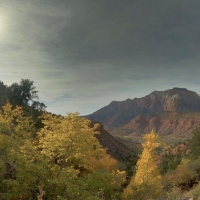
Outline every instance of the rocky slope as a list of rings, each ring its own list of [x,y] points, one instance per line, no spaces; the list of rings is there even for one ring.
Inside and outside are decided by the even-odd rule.
[[[171,111],[173,112],[163,112],[155,114],[142,114],[138,116],[133,119],[127,124],[121,127],[115,128],[111,127],[107,127],[108,131],[113,135],[120,136],[141,136],[141,134],[150,132],[153,129],[162,136],[168,136],[172,137],[173,136],[186,138],[190,138],[192,135],[191,136],[192,129],[196,126],[200,124],[200,112],[177,112]]]
[[[84,117],[102,122],[106,130],[113,135],[118,136],[122,136],[139,137],[143,134],[155,129],[157,133],[162,136],[167,137],[185,138],[190,138],[192,130],[195,126],[200,124],[200,98],[198,94],[192,91],[190,91],[184,88],[175,88],[164,91],[155,91],[144,97],[140,98],[128,99],[124,101],[113,101],[108,105],[87,116]]]

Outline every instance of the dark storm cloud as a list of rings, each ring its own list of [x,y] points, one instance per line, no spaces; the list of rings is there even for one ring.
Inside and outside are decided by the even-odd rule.
[[[200,30],[200,21],[199,23],[200,14],[198,10],[200,3],[194,0],[190,1],[164,1],[154,0],[150,1],[142,0],[108,0],[96,1],[88,0],[76,1],[78,0],[52,1],[33,1],[29,0],[24,3],[18,0],[16,0],[16,10],[18,10],[18,22],[20,22],[20,28],[27,37],[35,42],[27,47],[32,50],[39,50],[48,52],[48,54],[61,62],[69,61],[73,61],[82,63],[107,62],[117,65],[127,65],[132,63],[139,64],[147,60],[153,62],[175,62],[185,58],[186,60],[198,55],[200,40],[199,34]],[[10,5],[8,0],[7,6]]]
[[[199,56],[200,50],[200,14],[199,10],[200,4],[199,0],[116,0],[41,0],[8,0],[0,2],[0,66],[1,70],[0,79],[8,84],[19,82],[21,78],[29,78],[34,81],[42,101],[47,104],[50,111],[63,114],[67,111],[80,111],[82,115],[90,113],[114,100],[123,100],[127,98],[141,97],[155,90],[162,90],[171,88],[175,86],[190,88],[198,92],[198,88],[200,69],[200,60]]]
[[[86,1],[76,1],[71,6],[72,16],[65,27],[61,27],[60,31],[57,34],[47,46],[50,45],[53,54],[55,47],[61,57],[82,62],[100,62],[102,61],[111,62],[118,59],[131,61],[149,58],[153,60],[162,58],[166,61],[174,61],[182,59],[187,59],[191,58],[199,53],[199,46],[200,42],[199,38],[200,26],[199,20],[200,16],[198,9],[200,2],[196,1],[163,1],[127,0],[123,1],[119,0],[101,1]]]

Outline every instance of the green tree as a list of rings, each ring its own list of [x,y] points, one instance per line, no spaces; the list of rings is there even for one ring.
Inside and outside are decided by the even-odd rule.
[[[38,101],[33,101],[32,105],[31,106],[27,106],[25,109],[25,114],[26,112],[28,116],[32,116],[32,118],[35,123],[35,127],[38,129],[43,128],[42,117],[42,116],[46,111],[47,106],[45,104]]]
[[[198,158],[200,155],[200,126],[198,126],[194,128],[192,132],[192,136],[193,135],[189,143],[189,150],[190,156],[194,159]]]
[[[7,97],[6,94],[7,87],[8,86],[4,85],[3,81],[0,81],[0,106],[1,106],[5,105]]]
[[[29,101],[33,101],[36,98],[38,98],[38,91],[34,90],[37,88],[33,85],[34,83],[35,82],[28,80],[30,79],[22,79],[18,85],[18,83],[14,83],[10,86],[7,89],[7,97],[10,103],[14,106],[18,105],[21,106],[28,105]]]
[[[163,155],[162,155],[161,159],[160,157],[159,169],[161,173],[161,174],[165,174],[168,170],[169,171],[176,169],[176,168],[180,163],[182,159],[183,156],[181,154],[177,153],[178,154],[174,154],[169,150]]]

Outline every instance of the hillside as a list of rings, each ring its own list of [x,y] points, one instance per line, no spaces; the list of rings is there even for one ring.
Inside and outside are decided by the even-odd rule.
[[[116,127],[106,126],[105,129],[110,133],[115,136],[122,136],[136,138],[140,138],[142,134],[150,132],[153,129],[161,136],[167,140],[181,141],[185,139],[188,139],[192,137],[192,129],[196,126],[200,124],[200,112],[159,112],[161,113],[153,114],[142,114],[138,116],[133,119],[127,124],[121,127]]]
[[[135,164],[138,158],[137,151],[137,145],[139,144],[133,143],[135,144],[131,147],[133,148],[128,147],[128,146],[118,139],[114,137],[109,133],[105,130],[102,124],[101,123],[97,130],[100,134],[97,134],[96,136],[101,145],[107,149],[107,153],[119,161],[130,161]],[[92,121],[91,123],[91,127],[93,127],[97,122]]]

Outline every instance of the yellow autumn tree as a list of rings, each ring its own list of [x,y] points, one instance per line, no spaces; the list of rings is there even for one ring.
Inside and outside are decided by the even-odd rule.
[[[43,199],[76,199],[99,200],[103,198],[108,199],[115,198],[120,200],[122,185],[125,180],[125,172],[118,170],[118,164],[116,160],[112,158],[106,153],[106,149],[101,145],[95,135],[99,134],[98,129],[98,125],[91,125],[91,121],[78,116],[78,113],[70,113],[65,117],[48,114],[44,114],[43,119],[43,127],[37,132],[32,119],[23,113],[23,108],[18,106],[14,108],[9,102],[0,110],[0,194],[1,200],[12,200],[16,199],[23,200],[33,200],[37,198],[38,194],[38,187],[45,191]]]
[[[90,126],[90,120],[85,119],[78,116],[78,113],[69,113],[66,117],[56,116],[49,114],[44,115],[44,121],[43,119],[44,127],[38,132],[39,144],[39,148],[41,152],[45,159],[46,159],[53,164],[58,164],[63,167],[68,165],[74,165],[75,167],[88,169],[95,165],[96,165],[96,161],[102,159],[106,155],[106,151],[100,144],[95,136],[99,132],[95,131],[98,125],[92,128]],[[94,163],[88,163],[89,160],[92,160],[92,158],[95,159]]]
[[[6,199],[22,199],[23,194],[30,190],[30,189],[27,187],[31,185],[27,183],[31,180],[29,176],[26,176],[25,171],[26,165],[29,161],[24,159],[24,156],[21,154],[20,149],[24,144],[26,140],[30,141],[34,139],[35,130],[33,122],[30,117],[27,117],[24,115],[22,107],[16,106],[13,110],[11,105],[8,101],[5,106],[2,106],[2,110],[0,112],[0,172],[0,194],[2,200]]]
[[[79,113],[69,113],[66,117],[54,116],[50,114],[44,114],[43,119],[44,127],[37,133],[38,139],[38,149],[44,160],[51,169],[48,171],[55,172],[57,174],[54,179],[62,181],[57,181],[58,185],[56,187],[62,187],[59,185],[63,185],[62,191],[59,194],[68,199],[89,199],[88,196],[91,196],[91,200],[96,199],[95,195],[102,195],[106,198],[110,198],[114,193],[118,199],[121,186],[125,181],[125,172],[117,170],[118,166],[117,161],[109,156],[106,151],[95,136],[100,133],[97,130],[99,125],[97,124],[91,127],[91,121],[84,118],[79,117]],[[45,182],[43,184],[47,196],[52,192],[51,196],[55,195],[55,189],[51,188],[52,184]],[[73,177],[74,183],[65,182],[69,176],[69,174],[63,172],[68,169],[70,169],[72,174],[73,170],[79,174]],[[69,186],[74,186],[70,190],[69,194]],[[63,189],[65,187],[68,189]],[[99,196],[98,198],[103,198]]]
[[[123,193],[125,199],[136,199],[134,200],[141,199],[154,199],[159,196],[162,192],[162,178],[158,169],[157,164],[157,160],[156,149],[159,145],[158,139],[158,135],[154,132],[156,131],[152,131],[148,134],[143,134],[144,143],[142,143],[143,149],[143,151],[141,155],[139,155],[139,159],[136,165],[136,173],[130,183],[124,191],[124,195]]]

